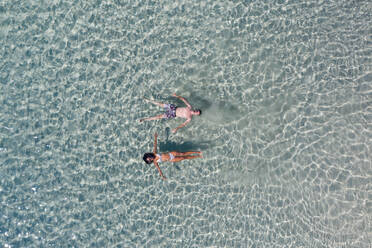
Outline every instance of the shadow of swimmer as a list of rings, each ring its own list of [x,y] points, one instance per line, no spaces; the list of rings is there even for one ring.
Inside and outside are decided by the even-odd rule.
[[[219,124],[229,123],[233,121],[237,120],[241,118],[241,114],[238,108],[232,104],[228,102],[224,101],[219,101],[221,102],[217,102],[211,103],[209,107],[205,109],[204,110],[203,114],[205,119],[214,123]]]
[[[159,148],[161,152],[180,151],[185,151],[183,152],[192,151],[202,151],[207,149],[210,148],[212,142],[208,141],[194,142],[188,141],[180,143],[178,143],[171,141],[168,140],[164,142],[159,142]]]

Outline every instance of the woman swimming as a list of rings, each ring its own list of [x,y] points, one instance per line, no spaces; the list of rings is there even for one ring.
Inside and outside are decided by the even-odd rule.
[[[158,164],[158,163],[165,162],[178,162],[187,159],[202,158],[202,152],[198,151],[182,152],[172,151],[167,153],[157,154],[157,133],[155,133],[154,148],[152,153],[145,153],[143,157],[143,160],[148,164],[154,163],[158,170],[162,179],[166,179],[166,178],[163,174]],[[191,155],[193,154],[201,154],[199,155]]]

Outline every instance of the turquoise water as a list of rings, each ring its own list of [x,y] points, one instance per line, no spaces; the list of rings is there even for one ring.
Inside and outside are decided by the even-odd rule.
[[[121,0],[69,1],[18,1],[2,0],[0,8],[0,247],[359,247],[371,247],[372,213],[371,119],[372,57],[372,4],[368,1],[289,1],[125,1]],[[142,97],[182,104],[170,95],[175,92],[187,98],[194,107],[203,109],[202,115],[175,134],[169,132],[183,121],[177,120],[138,123],[138,119],[161,113],[161,109],[144,101]],[[152,151],[154,132],[159,132],[159,152],[174,150],[202,150],[205,158],[180,162],[176,164],[164,163],[161,167],[168,180],[161,180],[155,167],[142,162],[143,153]]]

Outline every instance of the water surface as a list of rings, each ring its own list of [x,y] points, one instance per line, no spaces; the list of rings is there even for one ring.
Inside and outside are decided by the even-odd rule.
[[[124,1],[120,0],[94,1],[4,1],[0,5],[0,217],[0,247],[340,247],[371,247],[371,190],[372,182],[371,159],[371,38],[372,14],[370,1],[177,1]],[[193,106],[202,109],[203,114],[176,134],[171,134],[170,130],[181,124],[180,120],[139,123],[137,119],[161,113],[161,109],[143,101],[143,97],[183,105],[170,95],[174,92],[186,97]],[[162,182],[154,166],[148,166],[142,160],[142,153],[152,151],[154,132],[159,132],[159,152],[174,150],[203,150],[204,158],[174,164],[164,163],[161,167],[168,180]]]

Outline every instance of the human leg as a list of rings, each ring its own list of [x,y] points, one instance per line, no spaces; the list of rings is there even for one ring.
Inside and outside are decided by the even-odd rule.
[[[190,159],[201,158],[203,157],[201,155],[197,155],[195,156],[178,156],[174,158],[173,158],[172,162],[178,162],[186,159]]]
[[[185,152],[181,152],[173,151],[175,152],[170,152],[175,156],[185,156],[193,154],[200,154],[203,152],[199,151],[193,151]]]
[[[150,99],[144,98],[145,101],[149,102],[163,108],[167,105],[164,103],[158,102]]]
[[[140,119],[140,122],[153,120],[157,120],[165,118],[165,115],[163,114],[162,114],[155,116],[146,118]]]

